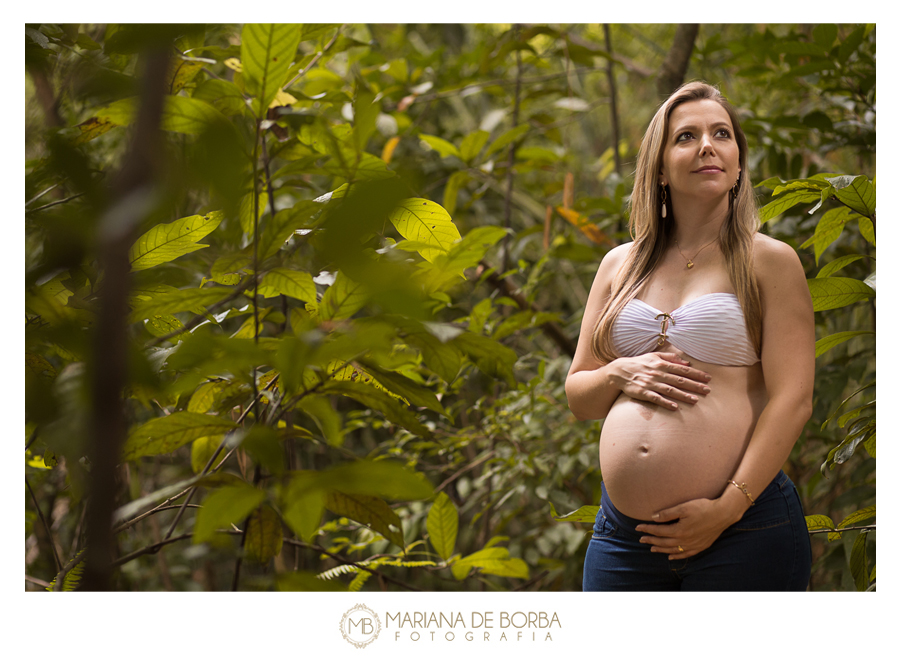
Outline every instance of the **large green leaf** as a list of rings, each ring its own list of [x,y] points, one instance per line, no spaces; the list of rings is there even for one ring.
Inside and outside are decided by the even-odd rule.
[[[370,385],[353,381],[331,381],[320,390],[324,393],[339,394],[351,398],[365,406],[384,415],[387,420],[408,430],[416,435],[425,437],[431,435],[431,431],[419,421],[416,415],[395,398],[388,394]]]
[[[357,494],[347,494],[337,491],[332,491],[327,494],[325,506],[336,515],[346,517],[364,524],[396,545],[403,548],[404,544],[401,520],[390,506],[382,499],[376,496]]]
[[[575,522],[582,523],[594,523],[595,520],[600,508],[599,506],[586,506],[581,507],[574,511],[564,515],[560,516],[553,515],[553,519],[556,521]]]
[[[231,419],[187,411],[182,411],[154,419],[134,429],[129,435],[123,448],[123,460],[128,461],[139,457],[166,454],[198,438],[206,436],[220,436],[237,427]]]
[[[855,279],[840,277],[829,277],[825,278],[807,279],[815,311],[828,310],[843,307],[856,302],[865,300],[875,296],[875,291],[864,282]]]
[[[287,82],[286,76],[297,51],[301,35],[298,25],[291,24],[244,24],[241,36],[241,61],[243,68],[243,78],[246,91],[254,97],[253,105],[254,113],[260,119],[264,118],[269,106],[283,85]]]
[[[870,217],[876,213],[876,196],[874,187],[865,175],[858,176],[843,176],[827,179],[835,189],[834,194],[838,200],[850,208],[863,215]]]
[[[801,247],[814,246],[816,263],[825,249],[838,239],[843,231],[845,224],[861,216],[847,207],[840,207],[828,211],[821,217],[815,229],[813,237],[806,241]]]
[[[460,234],[446,210],[438,204],[422,198],[412,198],[402,201],[388,216],[402,237],[428,246],[418,251],[424,259],[432,261],[440,254],[447,252],[453,243],[460,239]]]
[[[426,521],[426,526],[429,536],[429,540],[441,558],[446,562],[452,556],[456,542],[458,530],[458,513],[454,504],[445,493],[441,492],[432,505]]]
[[[442,158],[450,156],[460,157],[460,153],[456,146],[449,142],[439,137],[425,134],[419,134],[419,138],[424,142],[432,149],[438,152]]]
[[[432,496],[433,488],[429,482],[415,472],[397,462],[385,460],[361,460],[355,462],[342,464],[319,473],[317,483],[320,488],[352,495],[370,495],[392,500],[419,500]]]
[[[216,490],[209,494],[203,502],[202,508],[198,511],[193,537],[193,543],[199,543],[210,540],[216,535],[216,531],[241,522],[265,500],[266,492],[246,484],[225,487]]]
[[[787,210],[800,203],[806,203],[821,200],[821,192],[806,189],[796,189],[788,192],[778,197],[760,210],[760,218],[763,223],[783,213]]]
[[[204,216],[196,215],[183,218],[171,223],[158,225],[150,229],[136,241],[129,251],[129,261],[133,271],[142,270],[171,261],[181,256],[209,246],[196,243],[210,233],[220,224],[225,215],[219,211],[213,211]]]
[[[300,300],[313,303],[317,302],[316,286],[311,275],[307,272],[282,268],[275,268],[267,273],[259,288],[259,293],[266,297],[271,297],[279,294],[283,294]]]
[[[230,293],[230,289],[223,287],[211,287],[194,289],[174,290],[155,294],[146,299],[135,304],[128,322],[135,322],[155,316],[185,311],[191,311],[199,314],[205,312],[205,308],[220,301]]]
[[[453,345],[462,350],[476,365],[482,372],[496,378],[505,380],[511,386],[515,386],[515,379],[513,373],[513,367],[518,359],[516,352],[495,340],[470,332],[464,332],[453,341]]]
[[[856,587],[857,591],[865,591],[869,584],[869,578],[868,559],[866,549],[866,545],[868,533],[865,531],[861,531],[855,540],[851,549],[850,562],[850,568]]]

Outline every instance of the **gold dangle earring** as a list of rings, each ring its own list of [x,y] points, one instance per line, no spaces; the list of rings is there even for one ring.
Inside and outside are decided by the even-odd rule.
[[[740,182],[740,174],[738,178],[736,181],[733,186],[732,191],[732,195],[734,200],[735,199],[736,200],[738,193],[738,186]]]
[[[667,197],[666,189],[665,185],[661,185],[661,216],[664,220],[667,216],[667,209],[666,205]]]

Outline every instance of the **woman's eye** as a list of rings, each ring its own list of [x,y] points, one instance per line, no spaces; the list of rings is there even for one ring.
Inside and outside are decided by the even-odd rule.
[[[688,132],[683,132],[678,135],[677,140],[678,141],[684,141],[688,138],[690,138],[693,136],[692,133]]]
[[[730,132],[726,129],[723,128],[718,131],[717,132],[718,135],[721,135],[729,139],[731,135]]]

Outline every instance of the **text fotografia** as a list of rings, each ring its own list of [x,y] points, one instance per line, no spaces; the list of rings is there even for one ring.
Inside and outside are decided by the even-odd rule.
[[[561,623],[556,613],[528,611],[505,612],[472,612],[467,619],[461,612],[452,613],[426,612],[386,613],[385,630],[393,630],[394,640],[429,641],[552,641],[551,629],[561,629]]]

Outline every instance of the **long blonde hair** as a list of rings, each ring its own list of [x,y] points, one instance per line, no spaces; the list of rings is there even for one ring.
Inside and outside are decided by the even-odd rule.
[[[649,124],[639,151],[630,211],[629,230],[634,242],[624,263],[613,281],[609,298],[593,329],[591,344],[592,353],[599,361],[610,362],[619,356],[611,344],[611,329],[622,308],[633,298],[659,263],[673,240],[674,221],[661,218],[661,197],[658,176],[661,169],[671,113],[678,105],[695,100],[712,100],[717,102],[729,113],[739,150],[740,173],[736,195],[729,194],[730,209],[719,235],[720,248],[725,256],[729,277],[743,311],[748,334],[758,353],[761,348],[761,308],[758,289],[753,270],[753,242],[760,225],[756,202],[748,174],[746,137],[740,126],[737,112],[714,86],[701,82],[690,82],[677,89],[660,107]],[[672,218],[672,206],[667,204],[667,217]]]

